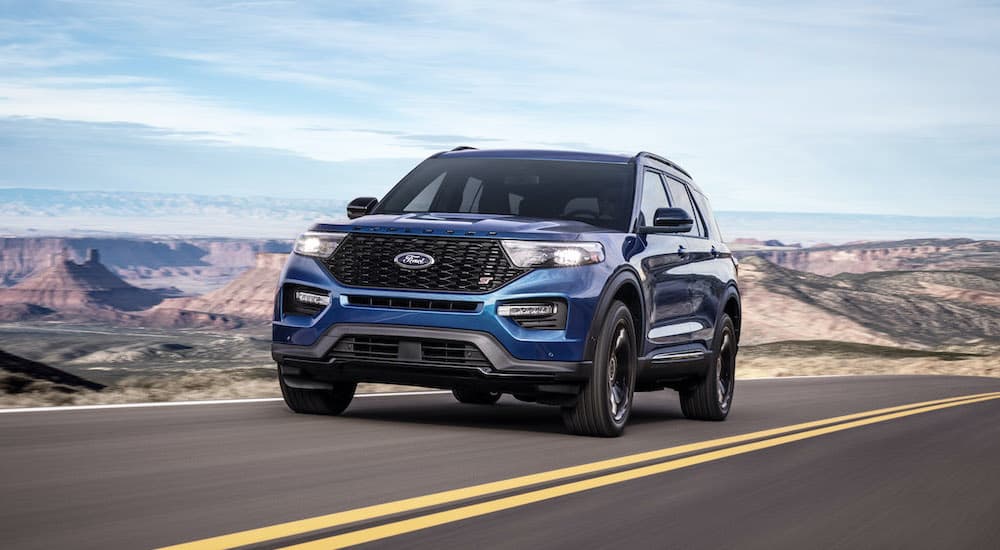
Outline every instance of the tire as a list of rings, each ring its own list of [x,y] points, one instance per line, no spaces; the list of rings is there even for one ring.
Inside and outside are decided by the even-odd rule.
[[[499,392],[491,392],[456,388],[451,391],[458,402],[466,404],[472,404],[491,405],[496,403],[503,394]]]
[[[303,389],[291,387],[286,384],[283,377],[279,375],[279,379],[282,395],[288,408],[297,413],[304,414],[339,415],[348,407],[352,400],[357,386],[355,383],[335,383],[333,389]]]
[[[574,406],[562,408],[563,420],[568,430],[574,434],[602,437],[617,437],[622,435],[631,411],[637,370],[637,346],[633,319],[627,305],[615,300],[610,307],[600,332],[595,350],[592,376],[579,395]]]
[[[735,386],[735,375],[737,344],[733,322],[727,314],[723,314],[712,357],[712,363],[704,379],[694,386],[680,393],[681,410],[686,418],[700,420],[720,421],[725,420],[731,409]]]

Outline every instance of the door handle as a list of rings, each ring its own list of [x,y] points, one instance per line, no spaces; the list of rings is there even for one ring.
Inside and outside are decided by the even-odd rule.
[[[713,257],[714,258],[718,258],[720,254],[718,250],[715,246],[712,246],[710,252]]]
[[[683,245],[679,245],[677,252],[678,256],[685,256],[686,254],[686,249]]]

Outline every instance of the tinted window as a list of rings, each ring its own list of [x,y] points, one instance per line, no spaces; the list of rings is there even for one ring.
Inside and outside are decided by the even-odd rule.
[[[467,181],[462,194],[462,200],[458,210],[466,212],[477,210],[482,193],[482,181],[471,176]]]
[[[671,206],[683,209],[690,214],[695,221],[694,226],[691,233],[700,236],[706,236],[704,230],[703,225],[700,221],[698,212],[694,207],[689,196],[685,185],[677,181],[670,178],[666,178],[667,186],[669,190],[671,202]]]
[[[418,212],[425,211],[431,206],[432,202],[435,197],[446,174],[442,174],[432,181],[423,189],[407,202],[403,210],[406,212]]]
[[[641,216],[639,222],[640,226],[649,226],[653,225],[655,210],[659,208],[665,208],[669,206],[666,193],[660,177],[657,173],[645,170],[643,178],[643,185],[641,205]]]
[[[424,161],[388,193],[376,209],[376,213],[427,212],[515,215],[535,218],[576,220],[606,228],[625,231],[630,220],[634,187],[631,167],[626,164],[518,159],[438,158]]]
[[[709,235],[711,238],[721,242],[723,238],[710,204],[706,197],[696,192],[691,192],[699,209],[709,231]]]

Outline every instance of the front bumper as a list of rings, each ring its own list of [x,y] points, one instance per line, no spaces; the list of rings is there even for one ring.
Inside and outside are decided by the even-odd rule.
[[[345,381],[388,383],[448,388],[472,387],[493,391],[529,394],[547,393],[556,394],[575,394],[591,373],[591,363],[587,361],[526,361],[515,358],[491,335],[477,331],[396,326],[341,323],[334,326],[311,346],[299,346],[274,343],[272,347],[272,357],[279,365],[287,384],[296,387],[316,387],[316,383]],[[393,353],[379,352],[382,357],[375,358],[346,349],[342,342],[355,337],[376,338],[381,342],[394,342]],[[436,347],[441,341],[453,346],[464,344],[471,350],[467,357],[460,352],[442,360],[421,355],[420,346],[426,342]],[[371,345],[351,344],[370,351]]]

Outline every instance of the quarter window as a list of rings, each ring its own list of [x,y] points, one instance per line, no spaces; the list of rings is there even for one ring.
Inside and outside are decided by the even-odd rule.
[[[693,192],[692,194],[705,222],[710,238],[722,242],[723,238],[713,211],[707,198],[699,193]]]

